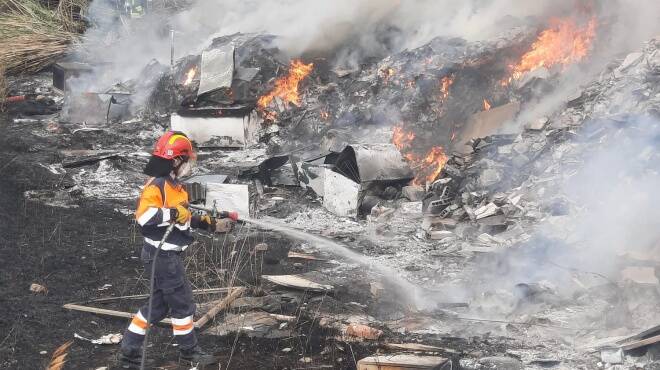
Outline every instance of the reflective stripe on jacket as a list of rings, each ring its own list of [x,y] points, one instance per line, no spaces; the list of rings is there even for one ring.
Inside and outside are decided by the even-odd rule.
[[[176,208],[177,205],[188,202],[188,195],[183,185],[178,181],[168,177],[161,177],[157,178],[152,178],[148,180],[140,196],[135,216],[136,220],[140,227],[141,232],[148,244],[157,247],[170,223],[175,221],[171,217],[173,214],[172,209]],[[177,224],[162,247],[163,250],[183,251],[193,240],[190,230],[191,222],[189,221],[185,225]],[[200,222],[196,216],[192,221],[195,224]]]

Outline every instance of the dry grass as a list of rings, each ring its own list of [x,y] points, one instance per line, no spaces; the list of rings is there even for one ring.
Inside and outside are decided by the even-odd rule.
[[[48,365],[47,370],[62,370],[66,362],[66,356],[67,358],[69,348],[73,342],[71,341],[65,343],[56,349],[52,355],[51,360]]]
[[[5,66],[7,73],[35,72],[45,68],[66,52],[69,46],[77,41],[83,29],[83,24],[78,20],[80,11],[86,7],[87,0],[62,0],[56,5],[47,6],[36,0],[0,0],[0,9],[3,9],[0,16],[0,65]]]

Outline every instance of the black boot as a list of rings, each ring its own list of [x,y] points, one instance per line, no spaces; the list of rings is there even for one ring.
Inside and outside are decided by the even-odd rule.
[[[142,356],[141,350],[126,350],[122,349],[118,354],[117,359],[118,366],[123,369],[140,369],[141,362]],[[149,368],[153,367],[154,363],[152,359],[147,358],[145,362],[145,367]]]
[[[189,349],[182,349],[180,352],[180,359],[183,361],[189,362],[193,365],[208,365],[217,363],[217,359],[212,355],[205,353],[198,345]]]

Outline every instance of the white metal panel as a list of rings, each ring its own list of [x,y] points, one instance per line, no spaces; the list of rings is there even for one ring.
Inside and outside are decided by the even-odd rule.
[[[212,139],[217,140],[222,146],[233,147],[242,147],[246,145],[245,130],[245,125],[244,121],[248,118],[236,117],[184,117],[177,114],[171,114],[171,129],[177,131],[181,131],[194,141],[198,143],[205,143]]]
[[[248,185],[238,184],[230,184],[206,183],[206,206],[211,207],[215,205],[220,210],[233,211],[237,211],[240,216],[250,215],[249,200],[249,192]]]
[[[207,50],[202,53],[201,68],[200,85],[198,91],[198,96],[222,88],[230,88],[232,84],[234,68],[234,49],[233,45],[229,44],[216,49]]]
[[[325,169],[324,182],[324,197],[323,201],[324,207],[333,213],[340,216],[355,217],[357,216],[361,186],[350,179],[329,169]]]

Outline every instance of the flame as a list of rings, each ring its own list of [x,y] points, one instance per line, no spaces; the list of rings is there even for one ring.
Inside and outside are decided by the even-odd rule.
[[[393,128],[392,141],[395,146],[400,150],[409,149],[412,145],[413,140],[415,139],[415,135],[413,131],[407,132],[405,131],[402,126],[394,126]]]
[[[197,67],[192,67],[192,68],[188,70],[186,74],[186,78],[183,84],[185,86],[189,85],[193,80],[196,75],[197,71]]]
[[[402,154],[405,159],[409,162],[416,174],[412,184],[420,185],[426,182],[432,182],[439,175],[448,159],[447,155],[441,147],[433,147],[423,156],[416,154],[413,150],[413,142],[416,136],[414,132],[405,130],[401,125],[393,126],[392,142]]]
[[[512,72],[512,79],[519,79],[522,75],[526,73],[542,67],[549,68],[559,64],[563,69],[570,64],[578,62],[587,56],[591,50],[591,46],[596,34],[597,21],[593,16],[590,21],[585,25],[578,25],[575,19],[555,19],[551,20],[551,27],[543,31],[532,45],[531,50],[524,54],[521,59],[517,64],[509,66]]]
[[[257,106],[267,120],[272,120],[278,115],[274,112],[268,112],[267,108],[276,96],[287,104],[300,105],[300,97],[298,89],[300,82],[306,78],[313,70],[313,63],[307,64],[298,59],[291,61],[288,73],[287,75],[279,78],[275,81],[275,86],[272,91],[260,97],[257,102]]]
[[[379,73],[382,78],[384,83],[386,83],[394,76],[396,71],[392,68],[390,67],[380,70]]]
[[[487,99],[483,99],[483,105],[484,111],[487,111],[491,109],[491,105],[488,101]]]
[[[420,162],[422,167],[413,181],[413,184],[418,185],[425,183],[429,183],[435,180],[435,179],[441,172],[448,158],[443,149],[438,146],[434,146],[429,150],[424,158]]]
[[[449,88],[450,88],[454,81],[453,76],[446,76],[441,79],[440,84],[441,82],[441,88],[440,90],[442,99],[446,99],[448,97],[449,93]]]

